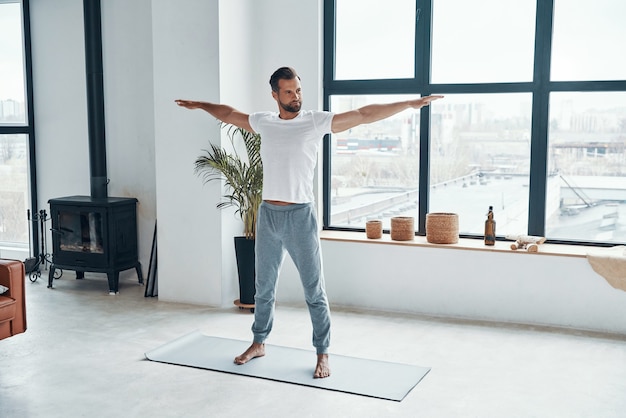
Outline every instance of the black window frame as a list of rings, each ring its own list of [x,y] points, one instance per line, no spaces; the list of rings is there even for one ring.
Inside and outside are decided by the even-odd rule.
[[[323,105],[325,110],[330,110],[330,99],[331,95],[400,94],[428,95],[433,94],[510,93],[532,93],[532,110],[528,227],[527,234],[544,236],[549,149],[548,145],[549,123],[549,97],[551,92],[626,92],[626,80],[592,81],[550,81],[550,74],[554,5],[554,0],[536,0],[536,9],[533,77],[531,82],[447,84],[430,84],[430,68],[432,21],[432,0],[416,0],[415,74],[413,79],[341,80],[334,80],[335,56],[335,22],[336,0],[324,0],[323,45]],[[417,235],[425,236],[425,221],[429,205],[430,107],[423,107],[420,113],[420,138],[419,189]],[[323,158],[323,230],[365,231],[358,228],[335,227],[330,225],[330,207],[331,197],[330,177],[332,159],[330,141],[330,134],[324,140]],[[617,244],[570,240],[552,240],[548,237],[547,242],[553,243],[596,246],[612,246]],[[483,238],[476,235],[461,235],[462,238]]]
[[[28,141],[28,150],[30,209],[35,219],[38,211],[36,164],[35,128],[32,61],[32,57],[29,0],[21,0],[24,49],[25,83],[27,117],[25,125],[4,125],[0,124],[0,134],[23,134],[27,135]],[[35,258],[39,255],[39,238],[35,228],[30,228],[33,230],[30,237]]]

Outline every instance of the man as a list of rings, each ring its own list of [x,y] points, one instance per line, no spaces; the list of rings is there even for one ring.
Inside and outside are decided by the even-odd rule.
[[[251,346],[234,360],[236,364],[244,364],[254,358],[265,355],[265,341],[271,330],[273,322],[276,285],[281,265],[287,250],[299,272],[313,327],[313,344],[316,350],[317,360],[313,378],[324,378],[330,376],[328,353],[330,338],[330,314],[323,277],[318,225],[314,205],[313,180],[319,146],[324,134],[341,132],[362,124],[370,123],[389,117],[409,108],[419,109],[444,96],[429,96],[407,101],[385,104],[375,104],[338,114],[321,111],[303,111],[300,78],[293,68],[283,67],[275,71],[270,80],[272,95],[278,106],[278,112],[260,112],[247,115],[227,105],[185,100],[176,100],[177,105],[190,109],[202,109],[221,121],[261,135],[261,156],[263,163],[263,199],[257,218],[255,319],[252,327],[253,339]]]

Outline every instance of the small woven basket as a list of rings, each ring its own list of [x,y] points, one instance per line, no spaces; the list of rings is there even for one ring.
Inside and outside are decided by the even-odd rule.
[[[459,231],[458,214],[454,213],[430,213],[426,215],[426,238],[429,243],[444,244],[453,244],[458,242]]]
[[[400,241],[404,241],[413,240],[415,236],[414,221],[414,217],[391,217],[391,229],[390,234],[392,240]]]
[[[370,220],[366,222],[366,235],[368,239],[378,239],[382,237],[382,221],[378,220]]]

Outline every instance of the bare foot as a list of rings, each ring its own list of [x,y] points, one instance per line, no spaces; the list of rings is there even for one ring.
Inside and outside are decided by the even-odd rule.
[[[330,370],[328,358],[328,354],[317,354],[317,363],[313,377],[316,378],[325,378],[330,376]]]
[[[261,357],[265,355],[265,348],[264,344],[260,343],[253,343],[244,353],[239,356],[235,357],[234,363],[241,365],[246,363],[254,358]]]

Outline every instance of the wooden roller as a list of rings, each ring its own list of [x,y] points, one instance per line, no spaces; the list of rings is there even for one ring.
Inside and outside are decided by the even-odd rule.
[[[508,239],[515,240],[515,243],[511,244],[510,248],[513,250],[521,249],[525,249],[529,252],[538,252],[538,245],[544,243],[546,239],[545,237],[524,235],[510,235],[505,237]]]

